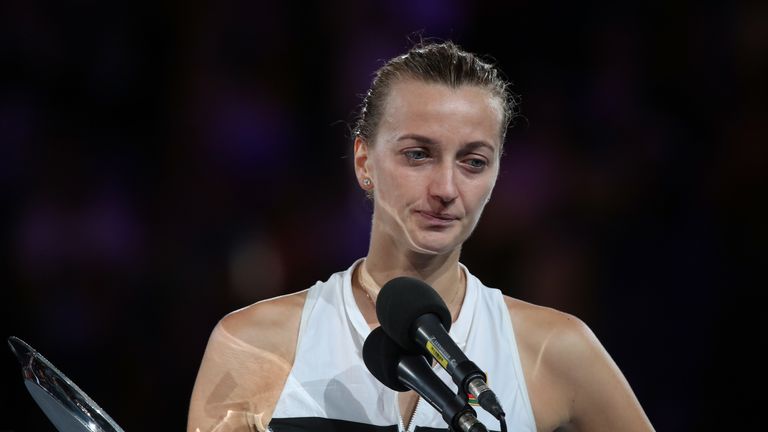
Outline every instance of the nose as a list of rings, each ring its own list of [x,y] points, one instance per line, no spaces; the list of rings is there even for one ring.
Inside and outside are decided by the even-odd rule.
[[[452,163],[444,163],[435,167],[433,171],[429,187],[429,192],[430,196],[437,200],[443,205],[447,205],[454,201],[458,196],[458,189],[456,184],[455,169]]]

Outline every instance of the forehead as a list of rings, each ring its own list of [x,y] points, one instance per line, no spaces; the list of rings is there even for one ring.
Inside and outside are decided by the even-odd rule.
[[[477,86],[465,85],[454,88],[443,84],[406,79],[397,81],[391,87],[384,108],[379,130],[382,139],[388,134],[417,133],[433,135],[478,140],[484,140],[500,146],[503,111],[502,102],[487,89]]]

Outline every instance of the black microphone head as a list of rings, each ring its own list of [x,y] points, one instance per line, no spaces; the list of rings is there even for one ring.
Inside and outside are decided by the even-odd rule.
[[[409,277],[398,277],[386,283],[379,292],[376,303],[377,316],[382,328],[392,339],[405,349],[415,352],[420,352],[419,348],[411,338],[411,327],[415,320],[424,315],[431,314],[436,315],[446,330],[450,330],[451,324],[451,318],[450,313],[445,303],[436,291],[430,286],[421,280]]]
[[[378,379],[381,383],[393,390],[402,392],[410,390],[401,383],[398,377],[397,369],[401,354],[402,348],[387,335],[380,326],[371,332],[364,342],[363,351],[363,359],[366,366],[373,376]]]

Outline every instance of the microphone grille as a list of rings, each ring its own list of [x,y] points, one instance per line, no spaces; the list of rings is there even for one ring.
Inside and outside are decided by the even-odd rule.
[[[431,286],[416,278],[402,276],[392,279],[383,286],[378,295],[376,305],[377,316],[382,328],[394,341],[407,350],[419,353],[419,348],[411,338],[411,327],[415,320],[424,315],[431,314],[436,315],[446,330],[450,330],[451,324],[451,318],[449,310],[440,296]]]
[[[397,368],[402,349],[399,345],[390,339],[380,326],[372,331],[366,339],[363,346],[363,359],[366,366],[373,376],[378,379],[381,383],[393,390],[402,392],[409,390],[398,380]]]

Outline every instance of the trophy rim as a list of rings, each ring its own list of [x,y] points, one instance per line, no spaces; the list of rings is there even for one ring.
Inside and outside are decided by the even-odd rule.
[[[58,405],[83,425],[85,429],[91,432],[124,432],[110,416],[70,379],[60,371],[40,353],[30,345],[16,336],[10,336],[8,340],[8,344],[22,366],[22,374],[30,394],[49,419],[53,422],[51,415],[46,411],[28,386],[33,385],[41,389],[49,396],[59,403]]]

